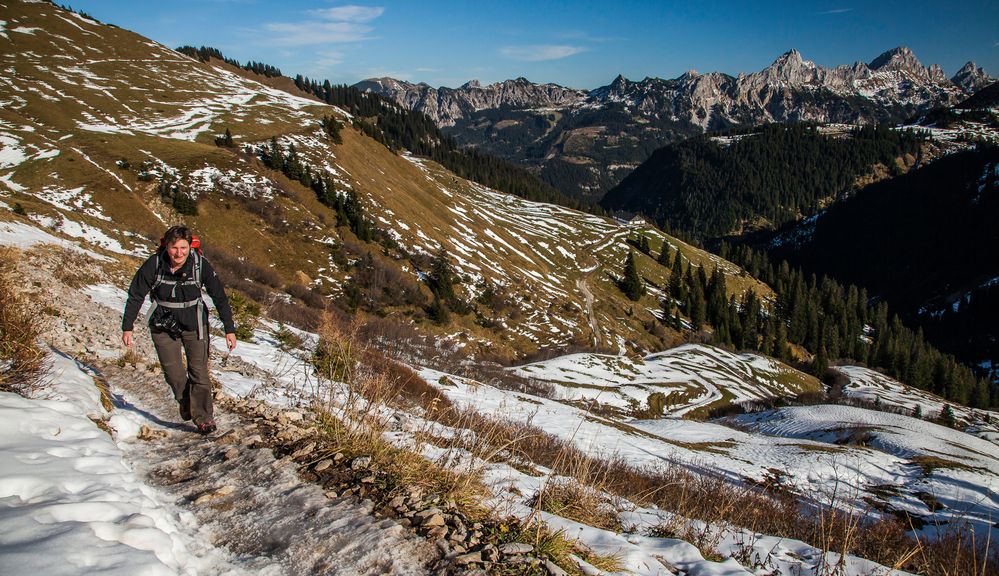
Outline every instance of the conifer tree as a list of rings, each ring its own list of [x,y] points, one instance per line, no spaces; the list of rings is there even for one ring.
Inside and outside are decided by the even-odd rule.
[[[435,295],[431,303],[426,311],[428,317],[434,322],[439,325],[443,325],[450,322],[450,312],[439,296]]]
[[[283,172],[291,179],[296,180],[300,180],[304,174],[304,168],[298,156],[294,143],[290,143],[288,153],[285,158]]]
[[[664,241],[660,252],[657,258],[658,263],[666,268],[670,268],[671,264],[670,259],[670,251],[669,244]]]
[[[646,290],[637,269],[633,253],[630,249],[624,267],[624,275],[619,284],[619,287],[630,300],[635,301],[639,300]]]
[[[696,331],[699,330],[706,320],[706,301],[701,283],[695,280],[689,292],[689,302],[688,313],[691,323],[691,328]]]
[[[265,164],[270,168],[277,170],[284,170],[284,156],[275,136],[270,139],[269,146],[265,154],[264,159]]]
[[[956,425],[956,419],[954,411],[950,404],[945,404],[942,409],[940,414],[939,421],[944,425],[953,429]]]
[[[463,314],[469,312],[470,308],[465,302],[458,298],[454,290],[454,285],[456,281],[454,272],[450,262],[450,257],[445,247],[441,245],[438,252],[435,256],[431,266],[431,270],[427,280],[432,292],[448,310]]]
[[[824,344],[821,344],[818,351],[815,355],[812,366],[812,375],[820,379],[824,378],[825,375],[828,370],[828,362],[826,350]]]

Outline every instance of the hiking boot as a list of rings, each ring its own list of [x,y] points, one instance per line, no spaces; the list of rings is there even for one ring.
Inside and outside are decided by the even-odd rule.
[[[192,416],[189,403],[183,401],[179,403],[179,414],[183,421],[188,421],[192,420]]]
[[[212,419],[208,419],[196,425],[196,431],[202,435],[206,435],[216,431],[217,429],[216,423]]]

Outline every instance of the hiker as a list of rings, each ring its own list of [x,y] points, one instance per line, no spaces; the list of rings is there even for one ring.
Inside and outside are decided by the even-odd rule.
[[[150,331],[165,377],[178,403],[180,416],[185,421],[193,420],[197,432],[208,434],[217,429],[213,416],[213,397],[208,365],[209,349],[208,309],[202,298],[203,287],[214,302],[224,326],[226,343],[230,351],[236,347],[235,329],[230,306],[221,281],[209,263],[200,253],[200,243],[185,226],[175,226],[168,229],[161,240],[159,249],[142,264],[131,281],[122,321],[123,343],[128,349],[133,347],[133,326],[144,299],[148,293],[152,304],[149,314]],[[182,359],[182,350],[187,360],[186,370]]]

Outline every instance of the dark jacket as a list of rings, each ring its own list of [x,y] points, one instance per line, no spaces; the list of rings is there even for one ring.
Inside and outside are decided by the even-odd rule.
[[[159,271],[172,280],[182,281],[193,277],[195,256],[190,255],[184,265],[174,273],[170,272],[169,258],[164,250],[158,250],[137,271],[131,282],[123,315],[122,331],[132,331],[135,320],[146,296],[150,292]],[[230,305],[221,281],[210,264],[203,256],[199,256],[201,268],[201,285],[214,302],[227,334],[235,332]],[[169,302],[186,302],[196,300],[200,295],[198,288],[192,284],[161,284],[157,286],[150,299]],[[194,331],[198,330],[197,306],[171,310],[183,330]],[[207,307],[202,307],[204,326],[207,326]]]

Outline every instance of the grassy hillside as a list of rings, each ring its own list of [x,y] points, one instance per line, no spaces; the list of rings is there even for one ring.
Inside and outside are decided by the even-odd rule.
[[[233,285],[266,304],[269,291],[287,292],[316,309],[329,303],[362,316],[382,316],[501,358],[514,358],[546,348],[578,346],[654,351],[681,339],[676,332],[657,325],[658,295],[670,272],[642,253],[637,268],[648,283],[647,295],[635,303],[624,298],[616,284],[628,252],[627,238],[643,232],[656,252],[669,241],[696,265],[720,266],[734,277],[728,286],[734,295],[752,287],[766,298],[768,289],[738,274],[740,269],[646,227],[633,227],[564,208],[520,200],[459,178],[434,163],[394,152],[349,127],[349,116],[340,109],[259,84],[253,77],[222,62],[200,62],[127,31],[101,24],[46,3],[12,5],[0,44],[10,73],[0,79],[0,137],[3,143],[0,202],[43,225],[121,252],[143,257],[166,225],[186,221],[205,240],[206,250]],[[339,225],[336,213],[320,203],[313,191],[264,164],[260,154],[272,139],[287,153],[293,144],[302,162],[334,184],[337,194],[355,193],[382,240],[367,244]],[[473,309],[440,326],[427,320],[425,308],[432,295],[420,278],[443,246],[458,278],[457,292]],[[403,302],[379,302],[358,308],[342,305],[346,280],[382,296],[396,284],[421,294]],[[342,143],[333,145],[319,124],[327,116],[342,120]],[[230,149],[213,142],[228,129],[236,144]]]

